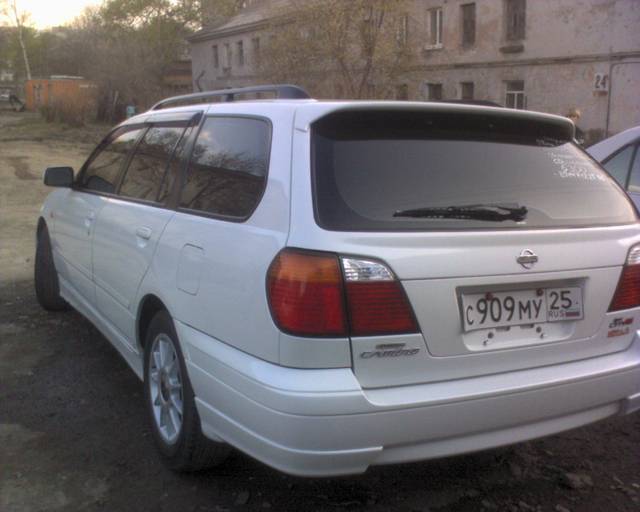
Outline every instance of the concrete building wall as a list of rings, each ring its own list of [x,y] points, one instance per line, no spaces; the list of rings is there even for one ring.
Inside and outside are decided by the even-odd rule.
[[[442,84],[442,99],[461,99],[461,82],[474,82],[474,99],[490,100],[505,106],[508,81],[523,81],[527,109],[563,114],[573,107],[583,111],[579,126],[590,134],[592,140],[602,137],[606,131],[614,133],[640,123],[640,0],[526,0],[524,38],[507,41],[506,18],[507,0],[410,0],[408,43],[414,54],[413,64],[398,77],[398,86],[406,85],[410,99],[429,99],[428,83]],[[251,39],[259,36],[263,52],[267,36],[263,22],[274,3],[284,4],[288,0],[256,0],[247,10],[217,29],[203,31],[192,39],[194,88],[203,90],[254,84],[258,81]],[[475,44],[462,46],[462,5],[476,4]],[[431,9],[442,8],[442,44],[435,48],[430,43]],[[231,47],[232,63],[227,70],[222,64],[227,43]],[[244,65],[237,61],[238,41],[243,41]],[[218,45],[219,68],[213,66],[213,45]],[[596,81],[602,86],[603,77],[606,85],[597,90]]]

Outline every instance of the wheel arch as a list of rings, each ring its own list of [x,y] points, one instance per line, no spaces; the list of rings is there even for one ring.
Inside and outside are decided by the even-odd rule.
[[[148,293],[141,299],[136,319],[136,335],[138,347],[143,354],[144,350],[144,347],[147,330],[155,314],[160,311],[167,311],[170,315],[169,310],[163,301],[156,295],[152,293]]]

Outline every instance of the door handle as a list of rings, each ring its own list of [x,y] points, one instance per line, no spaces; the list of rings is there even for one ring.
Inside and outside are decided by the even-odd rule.
[[[136,236],[143,239],[147,240],[150,239],[152,232],[151,228],[147,227],[138,227],[136,231]]]

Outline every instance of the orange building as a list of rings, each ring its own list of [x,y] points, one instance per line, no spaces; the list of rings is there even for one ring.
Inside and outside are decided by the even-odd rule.
[[[26,108],[30,111],[35,111],[43,107],[53,106],[57,103],[73,103],[83,106],[87,106],[95,100],[96,92],[96,86],[94,82],[87,80],[82,77],[78,77],[57,75],[53,75],[47,79],[36,79],[28,80],[25,85],[25,90]]]

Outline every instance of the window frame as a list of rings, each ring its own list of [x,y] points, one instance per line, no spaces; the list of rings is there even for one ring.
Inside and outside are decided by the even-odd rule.
[[[460,99],[464,101],[471,101],[475,99],[475,82],[473,81],[464,81],[460,82]],[[465,97],[465,87],[471,89],[471,97]]]
[[[267,188],[271,164],[271,157],[273,149],[273,124],[270,118],[261,115],[241,114],[231,114],[217,113],[215,114],[204,114],[196,130],[192,133],[192,137],[187,148],[188,154],[185,164],[181,170],[179,186],[176,187],[175,200],[175,211],[186,214],[239,224],[246,223],[253,215],[262,202]],[[266,171],[264,177],[264,184],[253,208],[243,217],[214,213],[193,209],[187,208],[180,206],[180,201],[182,194],[190,168],[195,145],[205,124],[208,119],[229,119],[227,118],[256,120],[265,122],[268,128],[268,151],[266,156],[267,164]]]
[[[212,48],[212,52],[213,68],[215,69],[219,69],[220,60],[219,57],[219,48],[217,44],[213,44],[211,48]]]
[[[505,107],[514,110],[527,110],[527,99],[524,80],[506,80],[505,83]],[[514,99],[514,107],[508,107],[509,102],[508,99],[509,95],[513,95]],[[511,85],[516,83],[522,83],[522,89],[510,89]],[[517,103],[517,98],[521,95],[522,97],[522,108],[518,108]]]
[[[427,101],[437,102],[439,101],[443,101],[444,95],[444,86],[443,82],[427,82]],[[434,93],[438,90],[438,94]]]
[[[476,2],[470,2],[460,5],[461,31],[461,45],[463,49],[473,48],[476,44],[477,34],[477,6]],[[465,30],[466,25],[465,22],[468,22],[471,26],[470,20],[465,17],[465,13],[467,13],[472,11],[473,15],[471,19],[473,22],[472,26],[473,28],[471,33],[472,37],[469,37]]]
[[[504,41],[513,42],[517,43],[526,39],[526,29],[527,9],[526,0],[504,0]],[[516,31],[517,25],[516,23],[512,24],[510,18],[514,18],[518,16],[516,7],[516,3],[521,3],[522,7],[520,32]]]
[[[428,49],[440,49],[444,47],[443,42],[443,5],[438,7],[430,8],[427,12],[429,16],[429,35],[426,47]],[[435,39],[434,36],[433,28],[434,24],[433,19],[435,16]],[[435,40],[435,42],[431,41]]]
[[[244,41],[239,39],[236,43],[237,55],[237,61],[238,67],[243,67],[245,64],[245,60]]]

